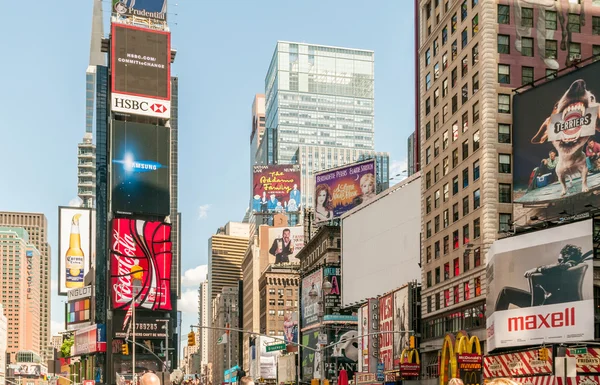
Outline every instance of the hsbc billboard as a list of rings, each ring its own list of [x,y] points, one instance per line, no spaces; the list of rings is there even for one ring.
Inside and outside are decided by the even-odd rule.
[[[151,116],[161,118],[169,118],[171,93],[170,74],[171,49],[169,32],[148,29],[122,24],[112,23],[111,56],[111,105],[113,111],[131,114]]]
[[[170,118],[170,101],[158,100],[142,97],[118,94],[113,93],[111,97],[111,107],[113,111],[131,114],[151,116],[166,119]]]
[[[587,220],[503,239],[495,242],[489,250],[487,274],[488,283],[487,298],[487,339],[489,351],[499,348],[539,344],[546,342],[559,343],[594,340],[593,255],[592,220]]]

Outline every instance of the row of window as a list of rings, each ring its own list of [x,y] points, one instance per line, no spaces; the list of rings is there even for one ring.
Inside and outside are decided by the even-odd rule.
[[[438,12],[437,10],[439,6],[440,0],[434,0],[434,6],[432,10],[432,2],[427,3],[424,10],[425,12],[426,20],[429,21],[432,15],[432,11],[435,11],[436,26],[440,21],[441,12]],[[467,0],[464,0],[461,6],[461,21],[466,21],[468,13],[467,4]],[[455,32],[457,24],[457,14],[455,13],[452,17],[452,21],[451,25],[453,30],[452,32]],[[449,8],[449,0],[444,0],[444,12],[448,12]],[[471,0],[471,9],[478,5],[478,0]],[[431,35],[431,23],[428,23],[427,36]]]
[[[442,282],[441,277],[441,272],[440,267],[436,267],[434,276],[431,270],[426,273],[426,288],[431,287],[435,284],[438,284]],[[467,253],[466,251],[463,256],[463,273],[470,271],[471,258],[470,256],[471,254],[469,249]],[[478,248],[474,249],[473,267],[476,268],[481,265],[481,250],[478,246]],[[460,275],[460,266],[459,257],[453,259],[453,276],[456,277]],[[444,264],[444,281],[451,279],[450,272],[450,263],[448,262]],[[458,245],[458,239],[456,238],[453,244]]]
[[[269,294],[272,295],[279,294],[277,295],[283,296],[284,294],[284,289],[277,289],[277,291],[276,292],[275,288],[269,288]],[[286,289],[285,294],[286,292],[287,296],[292,296],[294,292],[292,289]],[[298,294],[298,289],[295,289],[295,293],[297,297]]]
[[[286,306],[290,307],[293,306],[297,306],[297,301],[287,300],[286,301],[279,299],[281,300],[277,300],[277,305],[280,306]],[[276,302],[274,299],[270,299],[269,301],[269,305],[271,306],[275,306]]]
[[[443,308],[449,307],[453,304],[457,304],[461,302],[460,295],[460,285],[456,285],[451,289],[445,289],[442,298],[442,293],[438,292],[433,296],[427,296],[427,313],[431,313],[433,311],[437,311]],[[467,301],[472,297],[478,297],[482,295],[481,286],[481,277],[474,277],[472,284],[474,289],[472,294],[471,291],[471,284],[470,280],[463,283],[463,301]],[[452,303],[451,300],[451,295],[452,297]]]
[[[460,309],[455,312],[436,317],[423,321],[423,340],[444,337],[448,333],[455,333],[462,330],[470,330],[485,327],[485,304],[468,307]],[[479,295],[481,295],[481,286],[479,280]],[[475,278],[475,284],[476,286],[479,278]],[[477,285],[475,291],[475,296],[477,296]],[[428,304],[430,301],[428,296],[428,298]]]
[[[537,12],[543,12],[543,20],[540,22],[544,25],[535,25],[536,29],[557,30],[561,22],[560,18],[564,17],[557,12],[547,9],[541,9]],[[534,9],[529,7],[521,7],[519,12],[515,12],[515,23],[523,27],[534,28]],[[581,28],[585,21],[585,15],[577,13],[568,13],[566,24],[567,31],[573,33],[581,33]],[[498,4],[497,20],[499,24],[510,24],[510,6],[505,4]],[[600,35],[600,17],[596,16],[592,16],[592,34],[596,35]],[[576,2],[581,3],[581,0],[570,0],[571,3]],[[536,23],[540,23],[539,18]]]

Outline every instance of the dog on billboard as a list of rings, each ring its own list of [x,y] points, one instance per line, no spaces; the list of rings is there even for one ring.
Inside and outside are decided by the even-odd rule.
[[[585,148],[590,136],[581,136],[581,125],[568,125],[572,119],[584,120],[587,108],[598,106],[595,95],[588,90],[584,80],[580,79],[573,82],[569,88],[555,104],[551,114],[544,122],[537,133],[530,141],[534,144],[542,144],[548,140],[548,130],[552,128],[552,116],[561,114],[566,127],[551,141],[557,153],[548,163],[552,163],[557,158],[554,169],[556,176],[562,187],[561,197],[567,194],[566,181],[567,177],[572,181],[574,175],[580,174],[582,181],[582,192],[589,191],[587,183],[588,169],[586,162]],[[596,130],[600,132],[600,116],[595,116]],[[597,115],[600,108],[596,110]]]

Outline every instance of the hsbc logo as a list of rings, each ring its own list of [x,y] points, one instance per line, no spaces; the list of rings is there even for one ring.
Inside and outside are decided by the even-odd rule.
[[[526,330],[533,330],[547,328],[554,328],[571,326],[575,326],[575,310],[574,306],[569,308],[565,308],[564,311],[547,313],[548,314],[538,314],[525,316],[511,317],[507,319],[509,332],[516,332]]]
[[[129,97],[116,94],[112,94],[112,109],[115,111],[135,114],[153,116],[163,118],[170,118],[170,114],[169,110],[170,106],[170,101],[161,102],[157,102],[151,99],[145,99],[147,98],[133,96]]]

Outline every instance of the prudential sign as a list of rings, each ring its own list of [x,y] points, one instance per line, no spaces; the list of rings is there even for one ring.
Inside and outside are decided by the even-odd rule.
[[[488,350],[506,347],[540,344],[545,342],[558,343],[592,340],[594,339],[593,264],[592,224],[589,220],[496,241],[488,253],[489,259],[487,274],[488,282],[487,307],[487,332]]]

